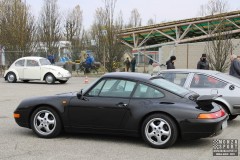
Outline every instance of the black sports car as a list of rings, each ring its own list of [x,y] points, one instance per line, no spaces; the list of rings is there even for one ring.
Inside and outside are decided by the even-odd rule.
[[[22,101],[14,112],[14,118],[19,126],[30,128],[40,137],[47,138],[55,137],[63,130],[69,132],[86,132],[110,134],[122,134],[136,136],[140,135],[151,146],[157,148],[165,148],[174,144],[177,138],[190,139],[195,139],[213,136],[219,134],[224,127],[226,127],[228,115],[224,111],[221,106],[215,103],[213,96],[200,96],[195,93],[163,79],[160,77],[153,77],[147,74],[135,73],[129,73],[118,72],[114,73],[108,73],[103,76],[92,85],[80,92],[60,94],[54,96],[50,96],[27,99]]]

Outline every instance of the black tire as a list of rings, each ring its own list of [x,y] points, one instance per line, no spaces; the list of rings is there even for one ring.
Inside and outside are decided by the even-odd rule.
[[[23,80],[24,83],[28,83],[30,81],[28,80]]]
[[[7,81],[10,83],[15,83],[17,81],[15,73],[11,72],[10,71],[7,75]]]
[[[227,120],[235,120],[233,119],[237,118],[238,115],[233,115],[229,114],[229,119]]]
[[[55,137],[59,135],[62,129],[62,125],[59,117],[57,113],[52,109],[48,107],[40,107],[34,111],[31,117],[30,123],[33,131],[38,137],[45,138],[51,138]]]
[[[68,81],[66,80],[59,80],[59,82],[62,84],[64,84]]]
[[[168,116],[164,114],[153,114],[149,116],[143,121],[143,122],[141,130],[144,141],[152,147],[155,148],[163,149],[169,147],[175,143],[178,137],[178,129],[174,121]]]
[[[53,74],[50,73],[46,75],[45,78],[45,82],[48,84],[54,84],[56,79]]]

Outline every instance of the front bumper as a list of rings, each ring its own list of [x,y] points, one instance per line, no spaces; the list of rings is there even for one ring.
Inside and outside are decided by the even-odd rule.
[[[67,73],[69,74],[62,74],[64,75],[60,74],[62,75],[57,75],[56,78],[58,80],[69,80],[67,79],[71,78],[71,73]]]
[[[225,126],[224,126],[226,122],[228,119],[228,115],[226,115],[222,117],[217,119],[189,119],[184,121],[180,123],[182,134],[181,132],[182,139],[196,139],[210,137],[216,136],[220,134],[223,130]]]
[[[20,117],[19,118],[15,118],[15,121],[19,126],[27,128],[31,128],[30,121],[30,117],[31,119],[30,115],[29,110],[23,109],[19,110],[15,110],[14,113],[15,114],[20,114]]]

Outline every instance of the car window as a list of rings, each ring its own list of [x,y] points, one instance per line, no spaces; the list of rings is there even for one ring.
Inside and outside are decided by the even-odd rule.
[[[193,78],[191,83],[190,88],[224,88],[227,84],[214,77],[209,76],[201,74],[195,74]]]
[[[23,59],[18,61],[15,63],[16,68],[17,67],[23,67],[25,62],[25,60]]]
[[[27,65],[25,66],[32,67],[39,66],[38,62],[35,60],[27,60]]]
[[[131,94],[136,84],[136,82],[134,82],[126,80],[112,79],[108,79],[104,84],[100,92],[99,96],[116,97],[130,97]]]
[[[100,90],[101,90],[103,85],[105,81],[106,80],[103,80],[99,82],[94,88],[89,91],[87,95],[90,96],[98,96],[100,92]]]
[[[187,78],[188,74],[189,73],[161,73],[160,76],[161,76],[165,79],[174,83],[178,85],[183,86]]]
[[[189,93],[190,91],[187,89],[175,84],[176,83],[169,82],[169,81],[162,78],[155,77],[155,79],[153,76],[153,80],[152,78],[151,82],[160,87],[167,90],[179,95],[185,95]]]
[[[139,84],[136,89],[133,96],[135,98],[159,98],[164,97],[164,94],[161,92],[149,86],[143,84]]]
[[[48,59],[44,58],[40,59],[39,61],[42,66],[45,65],[51,65],[51,63]]]

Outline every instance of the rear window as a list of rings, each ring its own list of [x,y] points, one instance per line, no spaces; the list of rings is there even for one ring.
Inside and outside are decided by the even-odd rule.
[[[152,79],[151,82],[160,87],[170,91],[179,95],[185,95],[192,91],[190,91],[178,85],[173,83],[161,78],[156,78],[158,79]]]

